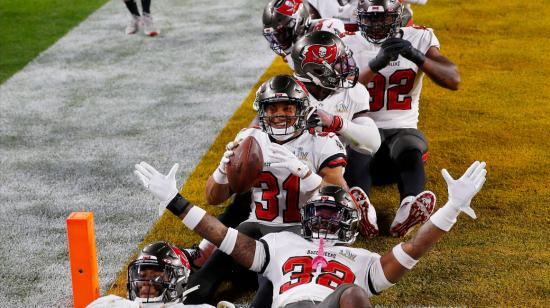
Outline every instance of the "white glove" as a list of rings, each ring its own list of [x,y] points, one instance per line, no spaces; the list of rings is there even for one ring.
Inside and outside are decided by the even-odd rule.
[[[486,163],[484,162],[475,161],[458,180],[454,180],[446,169],[442,169],[442,174],[448,186],[448,195],[449,202],[456,206],[458,206],[460,210],[464,212],[472,218],[475,219],[477,218],[474,210],[469,206],[472,199],[480,190],[486,180],[486,168],[485,170]]]
[[[290,150],[279,144],[275,143],[271,143],[267,157],[266,165],[276,168],[280,167],[288,169],[291,173],[297,176],[302,179],[306,177],[310,170],[308,166],[299,160]]]
[[[228,162],[229,162],[229,158],[234,155],[234,153],[233,149],[236,148],[241,140],[230,141],[226,146],[226,150],[223,155],[219,165],[218,168],[224,175],[228,172],[226,170]]]
[[[459,179],[455,180],[452,178],[446,169],[442,169],[442,174],[448,186],[448,201],[444,206],[439,209],[430,217],[430,221],[437,227],[442,230],[448,232],[456,222],[458,216],[460,212],[464,212],[475,220],[477,217],[474,211],[470,206],[470,203],[472,199],[481,189],[486,179],[485,176],[487,172],[485,168],[486,163],[484,162],[475,161]]]
[[[238,145],[241,140],[241,139],[229,142],[226,146],[226,150],[223,155],[220,161],[218,168],[214,171],[213,175],[212,175],[215,182],[219,184],[228,184],[227,171],[227,165],[230,159],[230,157],[234,155],[234,153],[233,149],[238,146]]]
[[[134,173],[142,182],[145,187],[156,197],[161,201],[159,208],[159,216],[166,206],[176,195],[179,192],[176,186],[175,174],[179,168],[179,164],[175,163],[167,175],[164,175],[159,172],[152,166],[145,162],[141,162],[140,164],[136,164]]]

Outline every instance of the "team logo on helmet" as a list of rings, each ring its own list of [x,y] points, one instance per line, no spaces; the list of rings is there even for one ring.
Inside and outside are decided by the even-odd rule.
[[[337,48],[336,44],[328,45],[321,45],[315,44],[309,46],[305,48],[302,54],[303,59],[302,62],[302,67],[304,67],[307,63],[311,63],[322,64],[326,62],[328,63],[332,63],[336,60],[337,54]]]
[[[279,6],[276,10],[279,13],[284,14],[282,15],[292,16],[297,12],[299,7],[302,3],[302,0],[284,0],[283,4]]]
[[[184,267],[190,269],[190,264],[187,258],[183,252],[179,249],[176,247],[172,247],[173,251],[176,253]]]

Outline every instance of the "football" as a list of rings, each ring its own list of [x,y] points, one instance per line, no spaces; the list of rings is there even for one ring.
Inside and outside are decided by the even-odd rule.
[[[242,193],[248,191],[255,183],[263,168],[264,161],[262,151],[259,144],[255,138],[250,136],[243,139],[235,149],[234,147],[234,155],[230,157],[227,167],[227,176],[231,190],[236,193]]]

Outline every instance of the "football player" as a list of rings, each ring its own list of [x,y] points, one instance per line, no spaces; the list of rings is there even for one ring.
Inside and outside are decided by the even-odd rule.
[[[291,68],[293,64],[290,58],[290,51],[295,41],[303,35],[315,31],[327,31],[339,34],[345,31],[343,23],[337,19],[318,19],[312,20],[309,15],[309,7],[306,2],[302,2],[302,0],[270,0],[266,5],[264,9],[262,18],[263,24],[263,34],[270,45],[270,48],[277,54],[282,57],[284,61],[288,63]]]
[[[337,134],[342,142],[351,149],[363,154],[372,155],[378,150],[381,141],[379,131],[373,120],[366,115],[369,108],[369,93],[362,84],[357,83],[358,71],[351,51],[344,44],[339,37],[332,33],[323,31],[317,31],[301,37],[294,45],[291,56],[294,63],[295,77],[303,82],[310,95],[311,103],[315,110],[308,119],[308,127],[314,129]],[[357,200],[361,200],[361,208],[363,212],[360,230],[364,237],[371,237],[378,234],[378,229],[374,207],[370,206],[367,196],[359,187],[353,187],[351,192]]]
[[[134,261],[132,261],[128,267],[127,274],[127,280],[128,300],[123,299],[115,296],[109,296],[100,298],[88,305],[89,308],[112,307],[159,307],[162,303],[166,308],[181,303],[186,294],[193,290],[184,291],[186,285],[190,274],[190,264],[183,252],[175,246],[165,241],[156,241],[145,246],[140,252]]]
[[[151,0],[141,0],[142,8],[142,15],[140,15],[139,10],[137,4],[135,0],[123,0],[127,8],[131,15],[131,19],[130,19],[126,28],[126,35],[135,34],[139,29],[140,25],[143,26],[144,32],[147,35],[152,37],[157,35],[161,32],[155,27],[150,11]]]
[[[175,179],[176,163],[166,177],[144,161],[137,166],[135,173],[150,192],[163,202],[169,203],[166,208],[183,222],[187,227],[213,243],[240,264],[267,277],[273,284],[273,307],[295,308],[300,307],[366,307],[370,305],[368,298],[379,293],[397,283],[454,225],[460,213],[464,212],[473,218],[477,218],[470,205],[472,198],[481,190],[486,178],[485,162],[475,161],[458,180],[454,180],[444,168],[442,174],[448,186],[448,201],[418,231],[411,240],[399,244],[382,256],[364,249],[348,247],[355,241],[357,223],[361,215],[349,194],[343,189],[333,186],[322,187],[301,209],[301,236],[291,232],[271,233],[257,240],[224,225],[200,208],[189,203],[178,191]],[[433,207],[435,203],[435,195],[428,191],[413,205],[420,208]]]
[[[359,30],[357,16],[357,8],[358,0],[308,0],[311,19],[312,18],[316,19],[321,18],[331,18],[340,20],[344,23],[346,31],[354,32]],[[413,13],[410,4],[414,4],[423,5],[427,3],[427,0],[404,0],[401,2],[405,3],[402,22],[402,26],[412,26],[413,22],[412,17]]]
[[[264,158],[265,164],[256,186],[251,189],[251,202],[246,206],[251,209],[250,217],[236,228],[246,234],[258,238],[268,233],[289,230],[299,233],[300,217],[300,207],[323,182],[347,187],[343,177],[343,167],[346,163],[346,152],[344,147],[333,133],[318,135],[305,131],[307,114],[310,109],[309,97],[306,89],[301,82],[290,76],[278,75],[263,83],[257,91],[254,105],[259,121],[259,127],[243,129],[236,137],[234,142],[229,143],[218,167],[206,182],[206,195],[208,204],[220,204],[229,198],[232,194],[226,173],[226,166],[238,141],[250,136],[254,137],[260,145]],[[190,277],[189,288],[200,284],[200,289],[187,297],[186,303],[197,304],[210,301],[219,285],[226,277],[230,269],[231,259],[219,250],[211,255],[203,266]],[[266,306],[256,302],[259,307]],[[260,296],[257,301],[264,300]],[[267,299],[271,299],[271,293]]]
[[[372,154],[377,150],[380,144],[380,135],[376,126],[372,120],[366,116],[365,111],[369,110],[368,99],[369,93],[363,85],[357,83],[358,70],[355,66],[351,51],[345,47],[337,35],[324,31],[314,31],[300,38],[292,48],[291,61],[296,68],[295,76],[303,83],[310,94],[310,98],[313,108],[310,113],[308,121],[310,128],[316,128],[325,133],[332,132],[337,134],[342,141],[362,153]],[[360,229],[362,234],[367,237],[376,236],[378,232],[374,207],[370,206],[366,194],[358,187],[354,187],[351,191],[360,203],[364,213]],[[226,226],[236,227],[244,218],[247,214],[243,209],[242,203],[250,203],[250,199],[248,194],[235,195],[234,200],[219,218]],[[185,250],[188,254],[194,268],[202,266],[215,247],[203,239],[199,245]],[[221,200],[206,200],[212,204],[218,204]],[[256,117],[255,123],[260,123]]]
[[[360,72],[359,81],[366,85],[370,93],[370,109],[368,113],[380,129],[382,143],[379,151],[372,155],[358,152],[351,149],[348,154],[350,160],[345,177],[350,186],[359,186],[368,192],[372,184],[384,184],[397,182],[400,194],[400,205],[389,231],[394,236],[403,236],[415,225],[423,222],[428,219],[430,213],[416,211],[412,205],[417,195],[424,191],[425,179],[424,162],[427,158],[428,145],[425,136],[417,127],[419,112],[419,100],[424,73],[442,87],[453,90],[458,90],[460,78],[456,65],[441,54],[439,50],[439,41],[431,29],[419,27],[401,27],[402,3],[394,0],[358,0],[358,12],[360,31],[346,35],[341,39],[354,53]]]

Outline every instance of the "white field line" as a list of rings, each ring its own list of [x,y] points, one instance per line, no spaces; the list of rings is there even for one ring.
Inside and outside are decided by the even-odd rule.
[[[179,162],[178,184],[182,184],[254,84],[274,58],[261,34],[261,12],[265,2],[248,0],[220,1],[179,1],[173,0],[153,1],[153,15],[162,32],[160,37],[150,38],[140,34],[126,37],[124,29],[128,16],[121,0],[112,0],[60,40],[0,87],[0,241],[3,246],[0,251],[0,306],[70,306],[72,302],[65,220],[71,211],[94,211],[101,289],[103,293],[118,271],[157,218],[156,202],[140,186],[132,173],[134,163],[145,160],[167,172],[174,162]]]

